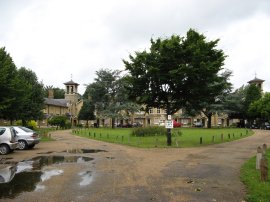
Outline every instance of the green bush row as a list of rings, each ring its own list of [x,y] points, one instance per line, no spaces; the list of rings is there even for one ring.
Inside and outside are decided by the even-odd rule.
[[[132,132],[132,136],[141,137],[153,136],[160,135],[166,135],[166,133],[167,129],[165,127],[153,126],[148,126],[150,127],[145,127],[133,128]]]

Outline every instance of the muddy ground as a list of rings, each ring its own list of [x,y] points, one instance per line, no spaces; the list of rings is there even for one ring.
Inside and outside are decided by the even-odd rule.
[[[74,163],[65,161],[57,164],[48,164],[41,169],[39,182],[31,182],[31,178],[22,178],[32,184],[32,189],[18,191],[9,197],[1,197],[0,201],[90,201],[115,202],[138,201],[176,201],[195,202],[220,201],[239,202],[244,201],[245,189],[239,178],[240,168],[245,161],[256,154],[256,148],[265,143],[270,146],[270,131],[256,130],[254,135],[243,139],[228,143],[196,148],[146,149],[135,148],[90,140],[71,135],[71,131],[59,131],[52,133],[52,137],[57,141],[47,142],[42,142],[33,149],[25,151],[17,151],[6,156],[1,156],[0,158],[11,158],[7,161],[18,162],[40,156],[64,156],[91,157],[92,161]],[[49,173],[53,170],[58,173],[49,177],[44,176],[45,172]],[[80,149],[95,149],[88,153],[82,153]],[[84,175],[89,177],[84,179]]]

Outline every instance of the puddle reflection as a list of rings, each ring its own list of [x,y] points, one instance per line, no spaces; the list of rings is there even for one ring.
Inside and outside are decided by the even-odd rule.
[[[69,150],[62,151],[64,152],[77,154],[75,153],[93,153],[104,152],[108,152],[106,150],[94,149],[71,149]]]
[[[81,180],[82,179],[80,183],[78,184],[81,186],[85,186],[91,184],[91,183],[93,180],[92,172],[90,171],[87,171],[79,173],[79,176],[81,176]]]
[[[43,167],[55,164],[70,163],[83,163],[94,160],[92,158],[80,156],[39,156],[32,159],[24,161],[18,163],[14,166],[8,166],[4,168],[0,169],[0,198],[14,198],[23,192],[30,192],[36,190],[41,190],[46,188],[42,185],[39,183],[50,179],[55,176],[61,175],[64,171],[60,169],[53,169],[43,168]],[[92,179],[90,170],[89,171],[81,173],[82,180],[80,184],[82,186],[86,186],[84,185],[90,184]]]

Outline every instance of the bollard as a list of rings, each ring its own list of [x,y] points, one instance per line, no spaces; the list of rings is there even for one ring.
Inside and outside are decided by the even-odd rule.
[[[235,139],[235,134],[233,132],[233,139]]]
[[[221,136],[221,140],[223,143],[224,138],[222,133]]]
[[[262,155],[266,155],[267,149],[267,144],[263,144],[262,149]]]
[[[94,139],[96,137],[96,133],[94,131]]]
[[[228,139],[230,139],[230,132],[228,135]]]
[[[109,134],[107,134],[107,139],[109,139]]]
[[[212,143],[216,142],[215,141],[215,136],[212,136]]]
[[[157,148],[158,142],[158,138],[156,138],[155,148],[156,146]]]
[[[122,136],[122,144],[124,140],[124,136]]]
[[[202,144],[202,137],[200,137],[200,144]]]
[[[260,163],[261,179],[261,181],[266,182],[268,179],[268,163],[266,155],[263,155],[261,160]]]
[[[262,149],[260,146],[257,148],[256,163],[256,169],[259,170],[260,168],[260,164],[262,157]]]

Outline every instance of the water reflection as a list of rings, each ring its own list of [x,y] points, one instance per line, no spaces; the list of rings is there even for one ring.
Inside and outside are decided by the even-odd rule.
[[[32,159],[20,162],[17,165],[13,166],[10,165],[4,168],[0,169],[0,198],[14,198],[23,192],[32,192],[30,191],[45,189],[44,185],[40,185],[40,183],[50,179],[55,176],[60,175],[64,172],[64,170],[51,168],[43,169],[44,166],[48,166],[53,164],[72,163],[84,163],[93,160],[93,158],[86,157],[80,156],[39,156]],[[86,172],[81,174],[82,178],[80,185],[86,185],[91,183],[91,171]]]
[[[92,172],[90,171],[87,171],[79,173],[79,176],[81,176],[81,182],[78,184],[81,186],[85,186],[91,184],[91,183],[93,179]]]
[[[108,152],[106,150],[94,149],[68,149],[70,150],[66,150],[62,152],[72,153],[76,153],[74,154],[79,153],[93,153],[104,152]]]

